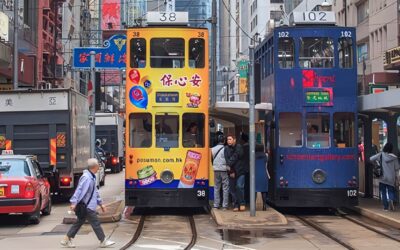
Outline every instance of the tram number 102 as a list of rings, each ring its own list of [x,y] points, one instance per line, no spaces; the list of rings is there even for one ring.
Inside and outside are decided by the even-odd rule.
[[[357,197],[357,190],[347,190],[347,196],[350,197]]]

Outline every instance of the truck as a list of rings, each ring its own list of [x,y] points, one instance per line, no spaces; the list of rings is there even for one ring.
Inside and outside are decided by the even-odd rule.
[[[50,184],[52,194],[67,198],[71,197],[86,166],[86,162],[90,155],[90,135],[88,97],[70,89],[30,90],[16,90],[0,92],[0,150],[13,150],[14,154],[29,155],[36,155],[38,161]]]
[[[124,156],[124,118],[120,114],[116,113],[96,113],[95,123],[96,131],[96,142],[100,142],[100,148],[105,152],[106,164],[106,169],[110,169],[112,173],[119,173],[123,168],[125,159]]]

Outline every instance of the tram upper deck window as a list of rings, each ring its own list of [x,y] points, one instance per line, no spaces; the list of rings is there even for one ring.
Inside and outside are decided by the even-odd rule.
[[[185,40],[181,38],[153,38],[150,42],[150,63],[152,68],[184,68],[185,48]]]
[[[144,68],[146,65],[146,40],[143,38],[132,38],[130,42],[130,52],[131,56],[130,67],[135,68]]]
[[[200,113],[185,113],[182,118],[183,128],[184,129],[183,134],[183,147],[189,148],[192,147],[200,147],[198,148],[204,147],[204,122],[205,118],[204,114]]]
[[[150,113],[133,113],[129,115],[130,129],[130,134],[129,143],[130,147],[135,148],[147,148],[151,147],[152,143],[152,117]]]
[[[339,64],[340,68],[352,68],[353,66],[353,42],[352,38],[344,37],[343,37],[339,39],[338,54],[339,52]]]
[[[300,39],[300,44],[299,63],[301,68],[334,68],[334,44],[332,39],[327,37],[304,37]]]
[[[204,68],[205,66],[205,43],[204,39],[198,38],[194,38],[189,40],[189,67],[192,68]]]
[[[334,121],[334,142],[336,147],[341,148],[351,147],[355,147],[355,132],[354,121],[355,117],[354,113],[344,113],[337,112],[339,113],[334,113],[333,117]]]
[[[317,149],[322,148],[330,148],[330,118],[329,113],[307,113],[306,117],[307,131],[307,148],[315,148]]]
[[[279,114],[279,143],[280,147],[300,147],[303,145],[302,138],[302,117],[301,113],[287,112],[283,112]]]
[[[179,115],[175,113],[157,113],[155,117],[156,141],[156,147],[161,148],[175,148],[179,146]]]
[[[294,55],[295,51],[294,42],[293,38],[279,38],[278,45],[278,60],[280,68],[293,68],[294,66]]]

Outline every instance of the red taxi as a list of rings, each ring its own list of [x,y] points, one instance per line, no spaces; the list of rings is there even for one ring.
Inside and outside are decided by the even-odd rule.
[[[5,151],[0,157],[0,214],[12,214],[17,213],[26,215],[31,223],[36,224],[40,223],[40,215],[50,215],[52,203],[51,205],[50,185],[43,173],[38,162],[34,156],[22,155],[14,155],[9,151]]]

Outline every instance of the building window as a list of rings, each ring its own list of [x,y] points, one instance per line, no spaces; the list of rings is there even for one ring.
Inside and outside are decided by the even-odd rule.
[[[357,21],[359,25],[363,21],[368,18],[369,14],[369,1],[365,1],[357,7]]]
[[[272,19],[276,22],[280,21],[282,17],[282,11],[270,11],[270,19]]]
[[[368,55],[368,43],[364,43],[357,46],[357,57],[358,63],[360,63],[364,60],[363,59],[367,60],[369,58]]]
[[[279,114],[279,146],[282,147],[301,147],[303,143],[302,142],[302,117],[301,113],[287,112],[283,112]]]
[[[352,38],[340,38],[339,41],[338,54],[339,52],[339,64],[340,68],[352,68],[353,66],[353,49],[352,44],[353,46],[353,42]]]

